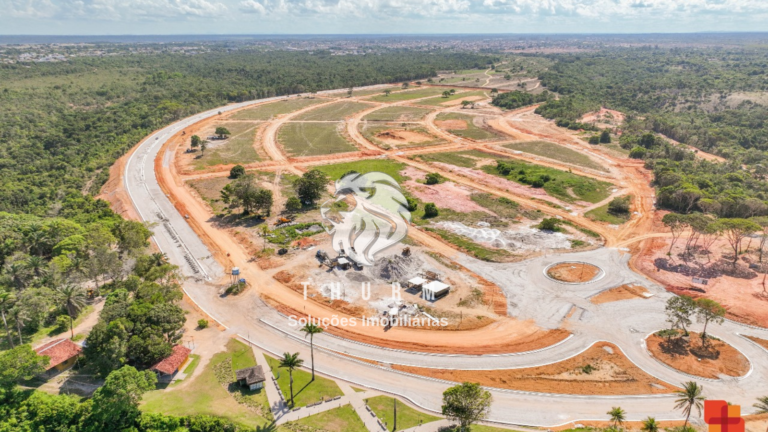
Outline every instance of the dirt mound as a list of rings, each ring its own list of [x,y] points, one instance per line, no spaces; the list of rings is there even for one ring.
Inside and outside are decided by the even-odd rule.
[[[419,375],[457,382],[477,382],[484,386],[525,391],[565,394],[606,395],[651,394],[670,393],[676,390],[674,387],[647,374],[635,365],[621,353],[617,347],[609,343],[597,343],[586,351],[572,358],[554,364],[529,368],[498,370],[446,370],[397,365],[391,366],[395,369]]]
[[[559,281],[571,283],[582,283],[591,281],[600,273],[600,269],[594,265],[582,263],[560,263],[549,268],[547,271],[548,276]]]
[[[417,275],[422,269],[425,263],[420,259],[412,255],[407,257],[400,255],[393,255],[377,260],[369,270],[370,274],[377,278],[385,280],[389,282],[401,282]]]
[[[390,129],[381,132],[376,135],[376,138],[384,143],[393,145],[404,144],[417,144],[434,140],[435,138],[427,134],[420,132],[408,130],[394,129]]]
[[[700,335],[691,331],[689,337],[672,338],[668,339],[655,334],[648,337],[646,341],[648,349],[655,358],[676,369],[689,374],[706,378],[717,379],[722,375],[737,377],[743,376],[749,371],[750,365],[748,360],[737,350],[723,341],[709,338],[708,347],[702,347]]]
[[[602,292],[591,298],[591,302],[594,304],[602,304],[617,301],[641,298],[645,299],[649,291],[641,286],[625,284]]]

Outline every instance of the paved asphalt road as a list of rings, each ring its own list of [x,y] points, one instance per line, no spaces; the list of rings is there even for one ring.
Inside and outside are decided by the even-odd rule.
[[[544,327],[557,327],[574,305],[577,309],[571,320],[574,336],[560,344],[537,352],[496,356],[446,356],[400,352],[342,340],[326,334],[316,335],[316,364],[319,372],[363,386],[401,396],[428,411],[439,411],[442,393],[450,383],[405,374],[341,356],[338,352],[387,363],[400,363],[426,367],[480,369],[519,368],[557,362],[577,354],[597,341],[605,340],[616,344],[634,362],[651,375],[675,385],[694,379],[704,385],[706,396],[742,405],[742,412],[749,413],[756,397],[768,395],[768,352],[739,335],[744,334],[768,339],[768,330],[753,328],[729,322],[711,330],[713,334],[736,347],[750,359],[753,369],[746,377],[707,380],[686,376],[659,363],[646,353],[643,339],[666,324],[662,306],[670,294],[629,270],[626,264],[628,256],[614,249],[603,249],[564,256],[551,255],[515,264],[490,264],[462,256],[462,264],[484,277],[497,283],[507,294],[510,314],[523,319],[532,318]],[[288,325],[287,319],[266,306],[251,290],[234,304],[239,313],[233,313],[233,302],[225,303],[211,283],[223,275],[223,269],[212,257],[207,248],[162,192],[155,178],[154,160],[165,141],[175,133],[207,117],[252,104],[280,98],[235,104],[201,113],[160,130],[144,141],[126,164],[125,186],[141,218],[155,224],[153,240],[188,279],[183,287],[191,299],[232,333],[248,339],[261,348],[272,353],[300,352],[304,358],[309,358],[309,346],[298,331]],[[610,407],[621,406],[627,411],[629,420],[639,420],[651,415],[660,420],[682,419],[681,413],[674,410],[674,396],[584,396],[541,394],[493,389],[494,403],[490,419],[501,423],[536,426],[554,426],[578,420],[605,420]],[[556,283],[543,276],[543,268],[550,263],[564,259],[591,262],[604,269],[607,275],[599,281],[579,286]],[[653,298],[594,305],[588,301],[589,296],[620,283],[640,282],[655,294]]]

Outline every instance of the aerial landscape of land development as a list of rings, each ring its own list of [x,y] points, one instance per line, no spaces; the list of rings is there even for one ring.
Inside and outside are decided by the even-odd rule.
[[[609,24],[604,35],[577,28],[599,2],[582,2],[578,13],[564,13],[556,0],[548,12],[528,6],[460,9],[470,19],[464,28],[449,14],[421,30],[437,34],[245,35],[175,35],[174,6],[142,5],[155,21],[113,5],[99,12],[90,2],[66,14],[56,0],[49,16],[11,2],[0,47],[0,431],[453,431],[760,432],[768,430],[768,159],[768,33],[761,33],[768,7],[730,0],[722,22],[711,21],[721,2],[666,9],[664,0],[620,13],[621,2],[602,6],[611,20],[626,20],[626,31]],[[280,23],[287,12],[319,33],[332,33],[322,19],[359,20],[387,33],[369,14],[390,12],[387,7],[366,5],[350,16],[343,6],[245,1],[178,3],[238,32],[241,18],[220,18],[217,7]],[[476,23],[519,18],[537,20],[549,34],[482,34]],[[647,29],[640,19],[650,12],[677,17],[684,33],[672,33],[668,16]],[[427,22],[426,15],[398,15],[391,27],[400,31],[404,21]],[[62,36],[28,36],[14,19],[40,34],[62,32]],[[203,23],[189,11],[188,23]]]

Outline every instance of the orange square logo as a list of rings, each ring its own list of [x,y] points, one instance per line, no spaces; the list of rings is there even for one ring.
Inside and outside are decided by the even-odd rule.
[[[709,426],[709,432],[745,432],[745,422],[740,413],[740,406],[736,405],[728,405],[725,401],[713,400],[706,400],[704,404],[704,420]]]

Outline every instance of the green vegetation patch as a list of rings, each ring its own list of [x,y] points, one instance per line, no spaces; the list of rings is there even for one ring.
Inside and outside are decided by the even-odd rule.
[[[476,150],[469,150],[471,151],[456,152],[436,153],[420,155],[417,157],[426,162],[439,162],[466,168],[474,168],[480,159],[490,159],[494,160],[500,157]]]
[[[306,112],[296,117],[295,120],[308,121],[340,121],[353,114],[371,107],[374,105],[351,101],[341,101],[335,103],[316,108]]]
[[[368,159],[354,162],[350,162],[326,165],[315,167],[319,170],[326,174],[333,181],[337,180],[350,171],[355,171],[362,174],[370,172],[381,172],[387,174],[397,181],[403,182],[409,179],[399,173],[405,168],[406,164],[385,159]]]
[[[598,163],[588,156],[584,154],[557,144],[545,141],[534,141],[532,142],[526,142],[506,144],[504,147],[509,149],[523,152],[587,168],[607,172],[608,170],[602,165]]]
[[[324,232],[321,222],[307,222],[274,229],[269,232],[269,237],[268,238],[271,243],[285,245],[293,241],[320,233]],[[312,229],[313,225],[322,229]]]
[[[173,387],[167,389],[151,391],[144,395],[141,409],[145,412],[178,416],[207,415],[226,418],[242,425],[257,428],[271,424],[271,413],[268,413],[266,395],[264,391],[250,392],[259,395],[251,395],[254,402],[264,407],[270,419],[256,414],[245,404],[240,404],[235,398],[219,380],[216,375],[216,369],[232,369],[233,357],[237,352],[241,352],[245,349],[250,350],[247,346],[235,340],[229,340],[225,351],[214,355],[201,374],[194,378],[191,382],[180,389]],[[234,376],[230,379],[234,382]]]
[[[426,87],[422,88],[418,88],[414,90],[404,90],[390,93],[389,95],[382,94],[368,98],[369,101],[384,102],[395,102],[416,99],[439,95],[446,90],[445,88],[433,87]]]
[[[416,410],[398,400],[397,411],[397,430],[403,430],[431,422],[440,420],[440,417],[433,416]],[[388,427],[394,427],[394,405],[395,399],[388,396],[376,396],[365,401],[378,418],[385,422]]]
[[[453,94],[446,97],[441,96],[420,101],[417,103],[421,105],[440,106],[453,101],[458,100],[465,98],[472,97],[480,97],[485,98],[489,96],[483,91],[477,90],[479,91],[474,91],[458,92]]]
[[[212,141],[208,143],[209,148],[203,153],[198,149],[197,151],[198,157],[194,163],[195,169],[204,169],[211,166],[226,164],[246,164],[259,161],[261,160],[254,147],[255,136],[257,131],[258,125],[246,123],[231,122],[222,124],[225,127],[232,133],[225,142],[217,141]]]
[[[600,181],[556,169],[514,160],[508,159],[497,161],[497,165],[486,165],[482,167],[483,171],[523,184],[542,188],[550,195],[566,202],[573,202],[579,200],[594,203],[600,202],[609,196],[612,185],[607,182]]]
[[[316,375],[315,380],[311,382],[311,373],[303,370],[294,370],[293,375],[294,382],[293,386],[294,392],[295,406],[300,407],[334,397],[343,395],[343,393],[334,381],[321,377]],[[273,374],[277,379],[279,387],[283,394],[286,401],[290,401],[289,375],[288,370],[279,367],[280,361],[269,356],[265,356]]]
[[[357,148],[348,142],[341,134],[339,130],[341,123],[322,123],[299,122],[295,123],[287,123],[279,130],[278,137],[279,141],[291,156],[314,156],[357,151]]]
[[[404,122],[417,121],[423,119],[431,110],[425,108],[421,108],[408,106],[389,106],[375,111],[364,116],[362,120],[371,121],[399,121]]]
[[[447,230],[427,227],[426,230],[438,234],[444,240],[461,248],[471,255],[480,260],[492,262],[504,262],[515,256],[507,250],[499,249],[493,249],[482,246],[474,242],[467,237],[452,233]]]
[[[252,108],[245,109],[233,114],[230,118],[234,120],[269,120],[277,116],[293,112],[312,105],[318,104],[323,102],[327,102],[327,99],[293,98],[282,100],[274,102],[258,105]]]
[[[501,136],[489,130],[477,126],[474,122],[475,116],[454,112],[440,114],[436,117],[436,121],[441,122],[454,120],[456,124],[448,124],[443,126],[439,126],[454,135],[478,141],[491,140],[500,138]]]
[[[624,197],[617,197],[611,202],[596,208],[585,213],[585,216],[593,220],[604,222],[611,224],[618,225],[625,223],[631,218],[630,208],[631,196]]]
[[[326,432],[367,432],[368,430],[351,405],[348,404],[341,407],[326,411],[286,424],[285,426],[288,430],[313,430],[311,431],[320,430]],[[295,429],[290,426],[294,424],[300,427]]]

